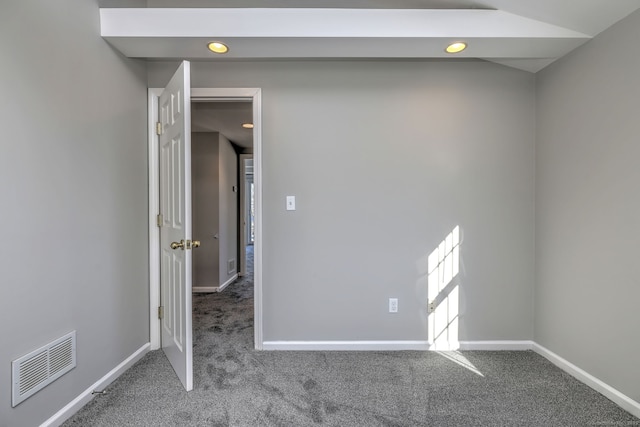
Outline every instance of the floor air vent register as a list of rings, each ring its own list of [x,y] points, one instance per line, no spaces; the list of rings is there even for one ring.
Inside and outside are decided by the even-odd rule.
[[[76,332],[74,331],[52,342],[17,359],[12,362],[12,407],[16,406],[75,367],[76,363]]]

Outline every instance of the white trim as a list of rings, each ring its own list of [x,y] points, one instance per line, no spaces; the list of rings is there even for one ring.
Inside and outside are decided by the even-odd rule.
[[[253,96],[253,117],[254,121],[253,138],[253,164],[254,186],[254,207],[255,211],[254,224],[254,328],[254,345],[256,350],[263,350],[263,313],[262,309],[263,299],[262,270],[263,248],[263,225],[262,221],[263,215],[262,208],[263,204],[262,195],[262,181],[263,177],[262,172],[262,112],[261,89],[255,89]]]
[[[159,212],[159,148],[157,143],[156,124],[159,120],[158,115],[158,99],[163,90],[159,88],[149,88],[148,93],[149,120],[148,125],[148,163],[149,175],[148,179],[149,191],[149,210],[149,273],[150,287],[149,291],[150,301],[150,319],[149,328],[151,350],[156,350],[160,348],[161,338],[160,322],[158,318],[158,308],[160,304],[160,235],[156,217]]]
[[[439,342],[437,343],[430,343],[429,348],[426,350],[433,351],[456,351],[460,349],[460,343],[458,342]]]
[[[428,350],[431,344],[427,341],[267,341],[263,343],[263,350],[319,351],[387,351],[410,350]]]
[[[387,351],[410,350],[448,351],[461,350],[473,350],[492,351],[505,350],[518,351],[531,350],[534,344],[533,341],[462,341],[458,343],[440,343],[434,344],[428,341],[413,340],[366,341],[340,340],[334,341],[267,341],[263,343],[264,350],[293,350],[316,351],[329,351],[333,350],[348,351]]]
[[[192,289],[192,293],[211,293],[218,292],[219,287],[217,286],[193,286]]]
[[[214,101],[222,98],[227,99],[252,99],[254,128],[253,137],[255,215],[254,270],[254,332],[255,348],[261,351],[263,335],[262,312],[262,169],[262,142],[261,119],[262,115],[261,88],[192,88],[191,93],[192,101]],[[159,204],[159,170],[157,140],[155,125],[158,119],[158,97],[163,92],[163,88],[149,88],[148,117],[149,187],[149,237],[150,323],[150,345],[152,350],[159,349],[161,341],[160,334],[160,325],[157,313],[157,308],[160,304],[160,270],[159,231],[156,225],[156,216]]]
[[[628,412],[635,416],[640,418],[640,403],[634,400],[607,384],[553,352],[535,342],[532,349],[538,354],[544,357],[561,369],[571,375],[578,380],[606,397]]]
[[[198,286],[192,287],[192,293],[204,293],[221,292],[229,285],[238,279],[239,275],[236,274],[230,278],[220,286]]]
[[[59,426],[95,397],[91,393],[96,390],[101,391],[114,381],[123,373],[144,356],[150,349],[150,343],[146,343],[109,372],[97,381],[55,414],[40,425],[40,427],[55,427]]]
[[[231,277],[225,282],[221,285],[217,287],[217,292],[221,292],[223,290],[229,285],[238,279],[238,274],[236,274]]]
[[[197,102],[206,101],[212,101],[223,100],[227,101],[232,100],[242,100],[242,98],[253,99],[255,102],[255,97],[260,95],[261,88],[192,88],[191,94],[193,100]],[[254,116],[254,130],[255,128],[255,118]],[[255,145],[255,139],[254,141],[254,147]],[[255,114],[255,107],[254,112]]]
[[[473,351],[471,350],[490,351],[520,351],[531,350],[535,342],[526,340],[516,341],[518,340],[503,340],[501,341],[460,341],[458,350],[466,350]]]

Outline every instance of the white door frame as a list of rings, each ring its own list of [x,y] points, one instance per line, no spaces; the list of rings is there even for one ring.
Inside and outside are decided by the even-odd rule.
[[[254,345],[257,350],[263,350],[262,304],[262,190],[261,89],[257,88],[191,88],[191,99],[199,101],[240,100],[252,101],[253,109],[253,139],[255,218],[254,267]],[[160,237],[157,222],[157,216],[159,208],[159,159],[158,138],[155,125],[158,120],[158,97],[163,92],[163,88],[148,88],[148,157],[149,209],[149,258],[150,336],[150,350],[156,350],[160,348],[161,338],[160,322],[158,318],[158,308],[160,304]]]

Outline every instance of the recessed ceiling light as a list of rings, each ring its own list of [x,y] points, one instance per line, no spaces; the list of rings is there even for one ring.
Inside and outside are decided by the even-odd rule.
[[[209,50],[215,53],[222,54],[227,53],[229,49],[225,44],[218,42],[208,42],[207,46]]]
[[[448,53],[458,53],[466,49],[467,45],[466,43],[462,42],[456,42],[451,44],[444,50]]]
[[[243,123],[242,126],[243,128],[248,129],[253,129],[254,127],[253,123]]]

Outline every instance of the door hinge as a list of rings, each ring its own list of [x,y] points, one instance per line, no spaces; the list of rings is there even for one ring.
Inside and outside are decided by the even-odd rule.
[[[163,319],[164,315],[164,308],[163,306],[159,306],[158,309],[158,317],[159,319]]]
[[[157,135],[162,135],[162,124],[161,122],[157,122],[156,125],[156,131]]]
[[[158,214],[157,217],[157,225],[158,227],[162,227],[163,222],[163,218],[162,214]]]

